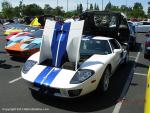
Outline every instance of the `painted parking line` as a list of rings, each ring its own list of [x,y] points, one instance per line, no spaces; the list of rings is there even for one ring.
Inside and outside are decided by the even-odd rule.
[[[138,75],[147,77],[147,74],[138,73],[134,73],[134,75]]]
[[[7,83],[11,84],[21,79],[22,79],[22,77],[18,77],[18,78],[12,80]]]
[[[125,99],[125,97],[127,93],[129,87],[132,80],[133,75],[135,70],[136,64],[137,63],[140,56],[140,53],[142,52],[138,52],[138,53],[134,62],[135,62],[130,73],[126,83],[125,84],[125,85],[121,94],[120,98],[119,99],[120,101],[116,104],[114,109],[112,113],[119,113],[122,105]]]

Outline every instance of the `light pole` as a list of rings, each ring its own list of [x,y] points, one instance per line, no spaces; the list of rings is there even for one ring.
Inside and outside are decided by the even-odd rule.
[[[22,9],[23,0],[21,0],[19,5],[20,11],[20,16],[24,15],[22,13],[23,7]]]
[[[128,12],[127,4],[127,0],[126,1],[126,17]]]
[[[67,13],[68,11],[68,0],[67,1]]]
[[[103,10],[103,0],[102,1],[102,12]]]
[[[58,7],[58,0],[57,1],[57,9]]]
[[[88,0],[87,1],[87,11],[88,9],[88,4],[89,4]]]

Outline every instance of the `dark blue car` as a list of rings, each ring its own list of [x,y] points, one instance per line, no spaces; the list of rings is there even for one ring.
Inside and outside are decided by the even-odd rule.
[[[146,59],[150,59],[150,38],[147,38],[145,42],[145,46],[144,57]]]

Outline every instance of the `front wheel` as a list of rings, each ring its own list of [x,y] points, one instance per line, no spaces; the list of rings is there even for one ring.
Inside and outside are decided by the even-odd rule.
[[[109,68],[107,67],[104,72],[102,77],[100,81],[100,83],[98,87],[99,87],[98,90],[100,87],[101,92],[106,92],[108,90],[109,86],[111,73]]]

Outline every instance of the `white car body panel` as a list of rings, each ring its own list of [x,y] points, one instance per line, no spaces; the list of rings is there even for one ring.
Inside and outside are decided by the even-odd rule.
[[[135,27],[135,31],[138,32],[144,33],[149,32],[150,28],[150,25],[143,25],[144,20],[143,22],[136,22]],[[146,22],[150,23],[147,21],[146,21]]]

